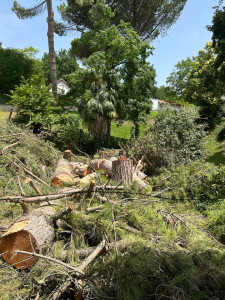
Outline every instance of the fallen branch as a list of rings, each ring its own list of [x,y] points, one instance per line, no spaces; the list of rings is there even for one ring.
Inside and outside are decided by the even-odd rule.
[[[172,188],[168,187],[163,190],[157,193],[152,195],[154,197],[156,197],[169,190],[172,190],[170,189]]]
[[[30,252],[17,250],[15,251],[13,251],[17,254],[26,254],[32,257],[35,257],[47,260],[53,262],[57,264],[59,264],[71,270],[72,270],[76,277],[83,277],[84,275],[82,269],[78,268],[75,267],[65,263],[57,259],[50,257],[39,254],[34,252]]]
[[[51,186],[41,179],[28,170],[24,164],[17,158],[16,158],[22,165],[23,168],[25,172],[40,182],[45,185],[49,187],[51,187]],[[13,164],[19,168],[21,167],[16,163],[13,161],[12,162]]]
[[[68,214],[72,212],[74,210],[74,206],[71,205],[71,206],[64,208],[60,210],[54,215],[52,217],[53,222],[55,222],[59,219],[63,217],[63,216]]]
[[[100,210],[105,206],[102,205],[97,206],[91,207],[86,209],[85,212],[85,213],[89,214],[88,213]]]
[[[7,146],[2,149],[1,154],[2,156],[6,150],[10,148],[14,147],[22,143],[20,142],[22,141],[17,141],[19,142],[16,142]]]
[[[31,178],[28,178],[27,181],[30,185],[36,192],[39,196],[42,196],[43,194],[41,191]]]
[[[88,266],[88,265],[92,263],[94,259],[98,256],[105,247],[106,243],[106,242],[104,239],[95,249],[81,264],[78,268],[78,270],[84,274],[83,272]],[[53,293],[49,299],[54,300],[62,299],[61,297],[68,288],[72,285],[74,281],[71,279],[70,279],[62,285]],[[79,286],[77,287],[79,296],[81,295],[82,297],[82,288],[81,286],[82,282],[79,282]]]

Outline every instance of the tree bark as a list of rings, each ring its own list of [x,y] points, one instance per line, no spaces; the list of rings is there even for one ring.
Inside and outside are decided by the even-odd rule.
[[[96,160],[92,160],[89,166],[92,170],[100,170],[98,169],[104,170],[105,174],[109,176],[112,176],[112,162],[110,160],[102,159],[94,159]]]
[[[52,90],[54,97],[56,101],[58,100],[57,85],[56,66],[55,58],[54,41],[54,15],[52,5],[52,0],[47,0],[48,20],[48,31],[47,36],[48,34],[49,55],[50,66],[51,76]]]
[[[126,184],[131,184],[133,179],[133,162],[134,161],[126,159],[128,160],[121,160],[113,161],[112,164],[112,178],[118,182],[123,182]]]

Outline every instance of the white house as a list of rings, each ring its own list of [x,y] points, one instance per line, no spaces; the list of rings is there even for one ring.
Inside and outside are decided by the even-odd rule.
[[[61,78],[61,80],[60,78],[57,82],[57,90],[58,94],[64,95],[68,93],[70,89],[65,80]],[[50,89],[50,92],[52,92],[52,89]]]
[[[168,107],[170,109],[179,109],[181,105],[177,103],[174,103],[161,100],[153,98],[151,98],[152,104],[152,110],[155,111],[159,111],[164,107]]]

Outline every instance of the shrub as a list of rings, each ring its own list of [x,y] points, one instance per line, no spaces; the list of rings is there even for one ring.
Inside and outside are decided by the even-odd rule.
[[[192,109],[183,109],[179,110],[163,110],[156,116],[155,121],[146,131],[134,144],[131,153],[138,161],[144,153],[144,161],[146,164],[148,174],[156,174],[160,172],[159,170],[161,167],[165,167],[169,168],[180,163],[186,163],[192,160],[196,160],[203,156],[201,140],[205,133],[205,126],[201,124],[197,124],[196,122],[198,115],[196,111]]]
[[[84,129],[82,125],[81,120],[76,113],[65,113],[58,116],[55,120],[53,129],[54,137],[55,135],[54,141],[61,150],[69,149],[73,151],[73,152],[77,152],[77,148],[86,152],[91,153],[95,152],[95,147],[94,142],[90,134],[86,131]]]
[[[49,92],[51,86],[45,86],[44,79],[43,75],[34,75],[26,80],[22,76],[22,80],[20,85],[16,87],[14,91],[10,91],[11,93],[10,97],[11,99],[10,103],[17,106],[17,110],[18,120],[29,125],[33,123],[39,123],[43,126],[47,126],[53,122],[54,113],[59,112],[59,107],[55,107],[56,103],[51,92]]]

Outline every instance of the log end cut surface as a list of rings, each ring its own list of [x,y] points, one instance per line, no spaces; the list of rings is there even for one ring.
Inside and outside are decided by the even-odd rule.
[[[55,186],[57,186],[61,188],[62,187],[66,185],[70,185],[74,183],[74,182],[71,176],[66,174],[62,174],[55,176],[52,181],[52,184]]]
[[[39,258],[29,255],[25,254],[15,253],[16,250],[21,251],[34,252],[39,253],[39,250],[36,241],[32,235],[28,232],[25,230],[20,230],[20,231],[7,234],[3,236],[2,237],[0,241],[0,253],[5,253],[1,257],[8,263],[14,266],[15,268],[20,269],[27,269],[35,264],[38,259]]]

